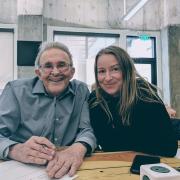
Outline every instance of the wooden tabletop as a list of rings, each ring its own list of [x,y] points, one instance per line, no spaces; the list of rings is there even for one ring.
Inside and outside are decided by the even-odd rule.
[[[130,172],[130,168],[133,160],[136,154],[140,154],[141,153],[131,152],[111,152],[109,153],[95,153],[90,157],[85,158],[85,160],[83,164],[78,172],[78,178],[77,176],[76,180],[125,180],[139,180],[140,176],[139,175],[131,174]],[[172,158],[161,158],[161,162],[167,164],[172,167],[180,167],[180,159]]]
[[[76,180],[139,180],[140,176],[139,175],[131,174],[130,172],[130,168],[133,160],[136,154],[141,154],[136,152],[127,151],[125,152],[112,152],[104,153],[100,152],[96,153],[93,153],[91,157],[86,157],[81,167],[78,171],[77,173],[78,177],[77,176]],[[177,168],[175,167],[180,167],[180,159],[174,158],[161,158],[161,162],[167,164],[172,167]],[[180,147],[180,141],[179,143],[179,149]]]
[[[80,168],[77,173],[78,177],[77,176],[76,180],[139,180],[140,176],[139,175],[131,174],[130,172],[130,168],[133,160],[136,154],[140,154],[139,153],[131,152],[111,152],[109,153],[95,153],[90,157],[85,158],[85,160]],[[167,164],[172,167],[180,167],[180,159],[172,158],[161,158],[161,162]]]
[[[121,152],[110,152],[104,153],[98,152],[100,153],[95,153],[90,157],[85,158],[85,161],[121,161],[132,162],[136,154],[140,154],[141,153],[137,153],[130,151],[125,151]]]

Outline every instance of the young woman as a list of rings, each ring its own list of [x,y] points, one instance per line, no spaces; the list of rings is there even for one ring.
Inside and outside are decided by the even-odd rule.
[[[175,156],[177,149],[177,143],[173,129],[167,112],[165,106],[157,94],[154,86],[149,83],[137,73],[132,60],[128,54],[121,48],[114,46],[109,46],[98,53],[95,60],[95,78],[96,82],[95,89],[91,94],[89,100],[91,123],[99,144],[102,148],[103,151],[112,151],[131,150],[151,154],[165,156]]]

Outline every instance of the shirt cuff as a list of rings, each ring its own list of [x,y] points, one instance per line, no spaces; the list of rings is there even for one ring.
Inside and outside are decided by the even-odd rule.
[[[0,159],[6,160],[10,160],[8,159],[9,147],[18,143],[19,142],[17,142],[10,140],[6,140],[2,142],[1,141],[0,152]]]
[[[81,143],[87,150],[85,157],[86,156],[90,156],[92,151],[92,149],[90,145],[86,142],[82,141],[78,141],[75,143]]]

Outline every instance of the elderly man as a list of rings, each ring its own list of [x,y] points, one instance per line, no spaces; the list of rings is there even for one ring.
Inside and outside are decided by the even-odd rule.
[[[75,70],[73,66],[72,58],[71,54],[66,46],[57,42],[44,42],[41,46],[35,62],[35,72],[37,77],[30,79],[20,80],[16,80],[8,83],[5,88],[0,97],[0,159],[13,159],[25,163],[42,164],[47,164],[47,172],[50,177],[60,178],[67,173],[71,176],[75,174],[76,170],[79,168],[83,161],[85,154],[90,153],[95,149],[96,143],[95,137],[91,128],[89,118],[89,114],[87,100],[89,93],[87,86],[82,82],[75,80],[70,81],[74,74]],[[62,147],[67,147],[60,151],[56,151],[55,146]]]

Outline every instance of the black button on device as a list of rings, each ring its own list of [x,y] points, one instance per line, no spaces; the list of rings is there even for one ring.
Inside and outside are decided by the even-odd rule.
[[[169,173],[170,171],[170,170],[164,167],[160,166],[152,166],[150,169],[155,172],[164,173]]]

